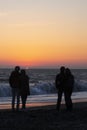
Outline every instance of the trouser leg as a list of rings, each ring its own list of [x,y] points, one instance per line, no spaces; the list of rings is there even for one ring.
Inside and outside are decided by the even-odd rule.
[[[22,97],[21,95],[22,101],[22,108],[25,109],[26,103],[27,95],[23,95]]]
[[[16,105],[17,111],[19,109],[20,101],[20,96],[19,89],[17,89],[17,107]]]
[[[69,96],[68,104],[68,108],[70,111],[74,108],[73,107],[71,96],[72,93],[70,91]]]
[[[63,94],[65,95],[65,99],[67,110],[71,111],[73,106],[72,104],[71,95],[68,91],[68,93],[66,92]]]
[[[15,99],[16,93],[15,88],[12,88],[12,108],[14,111],[15,107]]]
[[[62,96],[62,91],[58,91],[58,95],[57,104],[57,110],[61,109],[60,108]]]

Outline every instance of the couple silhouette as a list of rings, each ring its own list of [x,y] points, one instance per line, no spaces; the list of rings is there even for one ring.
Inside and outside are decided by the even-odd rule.
[[[64,66],[61,66],[60,71],[60,73],[56,75],[55,84],[55,85],[57,89],[58,94],[57,105],[56,107],[59,112],[60,108],[63,92],[64,94],[65,102],[67,111],[72,111],[73,107],[72,101],[71,98],[72,93],[74,85],[74,77],[71,72],[69,68],[65,68]]]
[[[30,95],[29,82],[29,78],[24,69],[20,69],[20,67],[18,66],[16,66],[13,71],[12,71],[10,76],[9,79],[9,83],[12,89],[12,109],[14,112],[15,108],[15,101],[17,97],[16,109],[18,112],[19,109],[20,101],[20,97],[21,95],[22,105],[22,109],[25,109],[26,105],[27,96]]]

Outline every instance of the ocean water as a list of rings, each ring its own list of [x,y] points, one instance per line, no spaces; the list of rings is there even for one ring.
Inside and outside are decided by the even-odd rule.
[[[57,97],[56,93],[57,93],[54,83],[55,83],[55,78],[57,74],[58,72],[59,74],[59,70],[57,69],[26,69],[26,71],[28,75],[30,78],[30,87],[31,97],[30,95],[31,102],[35,101],[38,102],[36,101],[41,101],[43,102],[45,100],[50,102],[50,101],[52,102],[55,98],[55,101]],[[71,69],[71,71],[75,78],[74,90],[73,94],[73,98],[76,97],[76,98],[80,98],[87,97],[87,69]],[[11,88],[8,81],[10,74],[12,70],[13,69],[6,68],[2,69],[1,67],[0,72],[0,103],[6,103],[10,102],[11,98]],[[82,96],[83,95],[85,96]]]

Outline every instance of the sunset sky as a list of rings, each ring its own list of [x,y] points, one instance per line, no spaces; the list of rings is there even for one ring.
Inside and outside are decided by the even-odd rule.
[[[0,0],[0,67],[13,66],[18,65],[22,66],[37,67],[57,67],[63,65],[69,66],[73,68],[87,68],[87,0]]]

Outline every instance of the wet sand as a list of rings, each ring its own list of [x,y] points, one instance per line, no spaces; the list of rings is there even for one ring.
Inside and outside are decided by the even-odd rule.
[[[86,100],[78,101],[74,102],[73,104],[74,108],[72,112],[67,112],[63,103],[61,106],[61,110],[59,113],[56,109],[56,105],[54,104],[44,104],[42,107],[40,103],[38,106],[30,106],[28,103],[27,105],[27,109],[24,111],[21,110],[17,112],[18,111],[12,112],[11,109],[8,107],[8,109],[5,105],[4,109],[1,109],[0,112],[0,130],[78,130],[87,130],[87,100],[85,99]],[[7,105],[9,106],[11,105]]]
[[[28,108],[31,108],[32,109],[36,107],[36,108],[44,106],[47,106],[52,105],[50,106],[55,105],[56,105],[56,102],[57,100],[53,102],[49,102],[45,101],[47,102],[44,101],[40,102],[42,101],[35,102],[31,102],[26,104],[27,109]],[[4,104],[0,104],[0,110],[7,109],[11,109],[11,102],[10,104],[8,103],[2,103]],[[73,102],[73,104],[80,102],[87,102],[87,98],[77,98],[72,100]],[[65,101],[62,101],[61,104],[65,104]],[[20,107],[21,109],[21,105],[20,103]]]

